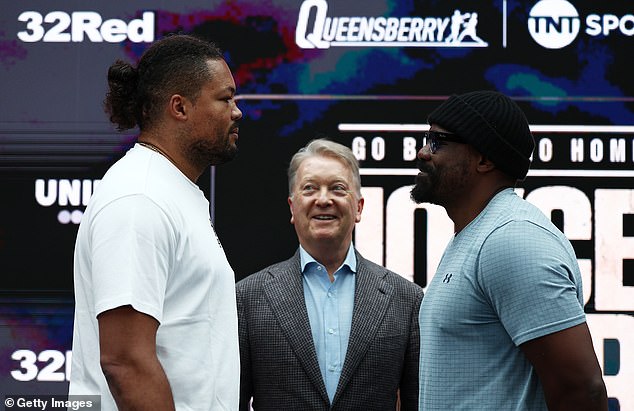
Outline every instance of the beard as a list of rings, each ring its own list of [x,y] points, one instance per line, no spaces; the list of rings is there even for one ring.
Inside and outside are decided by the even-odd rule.
[[[439,183],[439,177],[437,171],[427,166],[426,162],[418,159],[417,164],[418,169],[424,173],[416,176],[415,180],[415,184],[410,193],[410,197],[415,203],[420,204],[424,202],[435,203],[435,191]]]
[[[214,166],[226,163],[232,160],[236,157],[238,150],[237,145],[232,142],[228,134],[219,135],[212,141],[205,139],[200,139],[193,142],[188,148],[190,158],[196,163],[204,166],[205,167],[210,165]]]
[[[426,162],[419,159],[417,163],[419,169],[423,173],[416,176],[415,184],[410,193],[411,199],[418,204],[426,202],[438,205],[445,207],[458,201],[468,192],[473,183],[472,172],[475,166],[472,161],[468,160],[451,164],[445,164],[432,167]]]

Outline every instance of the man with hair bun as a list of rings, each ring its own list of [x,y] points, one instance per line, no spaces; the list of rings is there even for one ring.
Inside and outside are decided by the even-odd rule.
[[[220,50],[213,44],[188,35],[172,35],[157,41],[147,49],[136,66],[118,60],[108,70],[109,89],[105,101],[105,110],[120,131],[139,126],[140,133],[136,144],[105,173],[83,216],[76,240],[74,260],[75,305],[72,366],[69,395],[101,395],[101,410],[237,410],[239,397],[239,356],[236,303],[234,288],[235,278],[211,223],[209,202],[195,183],[208,166],[226,163],[236,155],[239,125],[242,114],[235,102],[235,82]]]
[[[445,250],[435,274],[429,285],[420,310],[421,344],[419,410],[607,410],[607,393],[584,314],[581,275],[573,248],[568,240],[539,209],[517,196],[513,190],[517,181],[526,178],[535,144],[526,117],[517,104],[507,96],[493,91],[475,91],[450,97],[429,115],[430,130],[426,134],[426,142],[418,153],[418,173],[411,194],[416,203],[428,202],[442,206],[454,223],[455,233]]]

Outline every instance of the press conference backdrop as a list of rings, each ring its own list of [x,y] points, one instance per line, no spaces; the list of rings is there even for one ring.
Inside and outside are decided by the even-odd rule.
[[[408,198],[414,175],[417,140],[427,128],[426,115],[450,94],[490,88],[513,96],[527,114],[537,145],[528,177],[516,191],[543,210],[572,241],[582,270],[587,317],[613,409],[634,410],[634,204],[634,88],[629,67],[634,41],[634,12],[630,0],[582,1],[551,0],[529,1],[378,0],[357,2],[339,0],[125,1],[0,1],[0,178],[2,195],[0,229],[0,393],[66,393],[70,371],[72,320],[72,257],[75,235],[83,212],[104,171],[132,145],[139,130],[117,133],[103,112],[107,68],[116,58],[135,62],[152,42],[174,32],[190,33],[216,41],[224,50],[238,86],[238,101],[244,115],[239,142],[240,154],[233,162],[207,171],[198,183],[211,201],[214,223],[238,279],[276,261],[290,257],[297,245],[287,205],[286,167],[292,153],[316,136],[327,136],[352,148],[360,162],[365,208],[353,240],[363,255],[426,287],[453,229],[443,209],[430,204],[414,205]]]

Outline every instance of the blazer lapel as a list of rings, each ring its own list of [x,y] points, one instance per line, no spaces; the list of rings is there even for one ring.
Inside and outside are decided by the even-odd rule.
[[[289,342],[298,360],[302,365],[308,376],[324,400],[329,404],[329,400],[318,362],[305,302],[299,253],[297,252],[294,257],[289,260],[287,264],[269,272],[270,276],[264,283],[264,292],[272,310],[278,321],[279,325]]]
[[[335,396],[333,400],[333,405],[354,374],[361,360],[364,356],[382,321],[392,298],[393,287],[383,279],[383,273],[370,271],[364,262],[363,258],[357,252],[357,267],[354,305],[350,335],[345,360]]]

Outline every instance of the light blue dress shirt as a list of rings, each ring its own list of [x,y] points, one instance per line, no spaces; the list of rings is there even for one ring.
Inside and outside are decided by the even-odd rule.
[[[301,267],[303,274],[303,285],[306,305],[314,343],[321,372],[331,404],[337,388],[345,358],[350,334],[354,302],[355,282],[355,276],[357,263],[353,245],[351,244],[346,257],[342,265],[334,274],[335,279],[331,284],[326,268],[312,257],[300,246]]]

